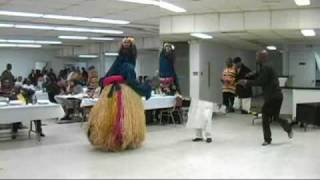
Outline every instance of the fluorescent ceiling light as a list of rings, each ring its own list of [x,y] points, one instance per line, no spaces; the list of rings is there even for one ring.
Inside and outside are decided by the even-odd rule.
[[[118,56],[120,54],[111,52],[107,52],[103,54],[106,56]]]
[[[82,17],[71,16],[55,15],[44,15],[43,18],[53,19],[66,20],[81,21],[88,21],[88,18]]]
[[[105,41],[110,41],[115,40],[115,38],[101,37],[91,37],[88,39],[92,40]]]
[[[41,48],[42,46],[43,45],[31,44],[17,44],[17,47],[21,47],[30,48]]]
[[[22,12],[6,11],[0,11],[0,15],[11,16],[27,17],[34,17],[38,18],[43,16],[43,14],[34,13]]]
[[[182,13],[187,11],[185,9],[172,4],[167,2],[165,2],[161,0],[160,0],[159,4],[159,8],[160,7],[167,10],[178,13]]]
[[[311,5],[311,4],[310,0],[295,0],[295,3],[299,6],[306,6]]]
[[[52,19],[66,20],[81,21],[88,21],[88,18],[83,17],[71,16],[58,15],[54,15],[48,14],[50,15],[43,15],[43,18]]]
[[[62,42],[60,41],[35,41],[36,44],[62,44]]]
[[[5,43],[9,43],[24,44],[62,44],[62,42],[60,41],[45,41],[29,40],[22,40],[16,39],[18,40],[10,39],[0,39],[0,42]]]
[[[18,25],[18,24],[14,26],[15,28],[24,29],[32,29],[47,30],[54,30],[54,27],[50,26],[42,25]]]
[[[61,31],[79,32],[89,32],[94,33],[111,34],[124,34],[122,33],[124,32],[115,30],[99,29],[84,28],[72,27],[57,27],[55,28],[54,29],[54,30]]]
[[[170,3],[166,2],[162,0],[118,0],[121,1],[134,3],[143,4],[158,6],[161,8],[174,12],[179,13],[187,12],[186,11],[185,9]]]
[[[0,15],[7,16],[14,16],[25,17],[38,18],[51,19],[66,20],[79,21],[83,21],[99,23],[117,24],[121,24],[121,25],[130,23],[129,21],[117,20],[101,18],[93,18],[74,16],[59,15],[51,14],[46,14],[34,13],[24,12],[6,11],[0,11]]]
[[[277,47],[275,46],[267,46],[267,49],[270,50],[277,50]]]
[[[122,34],[124,33],[123,31],[104,29],[87,28],[81,27],[76,27],[58,26],[53,26],[33,24],[20,24],[0,23],[0,28],[14,28],[25,29],[29,29],[48,30],[64,31],[77,32],[86,32],[93,33],[112,34]]]
[[[89,38],[85,36],[58,36],[59,39],[63,39],[78,40],[86,40]]]
[[[98,58],[98,56],[96,55],[80,55],[77,57],[82,58]]]
[[[42,46],[43,45],[33,44],[0,44],[0,47],[13,47],[28,48],[41,48]]]
[[[123,32],[122,31],[112,30],[97,29],[88,29],[88,32],[96,33],[100,33],[104,34],[102,33],[109,34],[123,34]]]
[[[78,40],[90,40],[105,41],[111,41],[115,39],[116,38],[104,37],[95,37],[79,36],[58,36],[59,39],[63,39]]]
[[[0,44],[0,47],[16,47],[16,44]]]
[[[119,24],[123,25],[131,23],[129,21],[117,20],[108,19],[100,18],[91,18],[87,20],[90,22],[100,23],[115,24]]]
[[[14,27],[14,24],[12,24],[0,23],[0,27],[3,27],[10,28]]]
[[[316,32],[312,29],[303,29],[305,30],[301,30],[301,32],[304,36],[309,37],[316,36]]]
[[[32,40],[7,40],[8,43],[27,43],[25,44],[31,43],[31,44],[35,42]]]
[[[191,36],[203,39],[212,39],[213,37],[207,34],[199,33],[192,33]]]

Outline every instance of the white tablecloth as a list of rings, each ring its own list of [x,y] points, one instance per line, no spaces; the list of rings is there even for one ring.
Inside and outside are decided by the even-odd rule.
[[[167,108],[171,108],[175,106],[176,100],[176,96],[154,96],[149,99],[150,100],[144,100],[146,99],[142,98],[144,102],[144,106],[145,110],[162,109]],[[87,107],[94,106],[99,99],[82,98],[81,107]]]
[[[57,95],[54,97],[57,103],[62,105],[66,105],[69,101],[69,100],[76,99],[80,100],[84,99],[87,95],[88,94],[78,94],[76,95]]]
[[[60,118],[64,117],[65,114],[63,109],[60,104],[55,104],[49,103],[51,104],[38,105],[40,104],[32,105],[26,105],[6,106],[0,107],[0,124],[6,124],[18,122],[28,122],[32,120],[42,120],[49,119]]]

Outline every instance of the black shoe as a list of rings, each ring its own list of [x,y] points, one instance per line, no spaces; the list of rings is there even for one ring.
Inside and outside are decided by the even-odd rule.
[[[249,114],[247,111],[243,110],[241,110],[241,114]]]
[[[207,143],[211,143],[212,142],[212,138],[207,138],[206,141]]]
[[[294,135],[292,128],[288,133],[289,140],[290,139],[292,139]]]
[[[11,138],[13,140],[14,140],[18,137],[16,135],[12,135]]]
[[[41,133],[40,134],[41,137],[45,137],[45,134]]]
[[[195,142],[198,142],[203,141],[203,138],[196,138],[191,141]]]
[[[72,119],[68,116],[61,118],[61,120],[68,120]]]
[[[271,142],[269,142],[265,141],[262,145],[263,146],[267,146],[271,144]]]

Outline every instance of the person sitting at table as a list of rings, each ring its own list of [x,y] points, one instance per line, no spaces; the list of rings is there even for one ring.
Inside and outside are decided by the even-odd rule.
[[[137,50],[133,38],[124,38],[121,45],[118,56],[106,75],[103,82],[104,85],[101,96],[95,106],[93,107],[89,116],[89,125],[87,133],[88,138],[91,144],[97,148],[107,151],[117,152],[129,149],[134,149],[140,147],[145,138],[146,126],[143,102],[141,96],[143,96],[149,99],[151,95],[151,87],[147,84],[140,84],[137,79],[135,69],[137,54]]]
[[[83,88],[78,80],[70,80],[69,83],[68,88],[67,86],[65,94],[68,94],[75,95],[83,93]],[[62,105],[66,113],[65,117],[60,120],[68,120],[72,119],[70,117],[75,111],[75,102],[68,100],[63,100]]]
[[[66,90],[67,94],[79,94],[83,92],[83,88],[78,80],[70,80],[69,84]]]
[[[27,78],[27,79],[24,80],[22,88],[23,87],[25,89],[30,89],[35,91],[35,86],[33,85],[31,80]]]
[[[87,93],[90,98],[98,98],[100,95],[101,88],[99,86],[98,78],[96,77],[92,77],[94,78],[91,78],[88,85],[88,89]]]
[[[22,87],[23,85],[23,80],[22,76],[18,76],[16,83],[15,81],[15,86],[18,86]]]
[[[97,78],[98,80],[98,73],[94,66],[90,66],[88,69],[88,80],[87,84],[89,84],[89,81],[93,78]]]
[[[57,103],[54,97],[57,95],[59,95],[61,93],[61,89],[60,88],[55,80],[55,78],[51,76],[48,76],[47,80],[47,84],[46,89],[47,89],[48,97],[50,102]]]
[[[25,104],[31,103],[32,100],[32,96],[34,96],[35,91],[31,89],[27,89],[19,86],[16,86],[14,89],[14,93],[10,98],[10,100],[18,100]],[[23,126],[21,122],[17,122],[12,124],[12,139],[16,139],[17,133],[18,133],[18,129],[21,129]],[[34,121],[36,128],[36,132],[42,137],[44,137],[45,136],[42,130],[42,121],[40,120],[34,120]]]
[[[57,81],[57,86],[58,86],[60,90],[60,94],[66,94],[67,82],[61,77],[59,77]]]

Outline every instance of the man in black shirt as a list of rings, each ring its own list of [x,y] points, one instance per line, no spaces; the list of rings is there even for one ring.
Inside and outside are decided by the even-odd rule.
[[[293,132],[290,123],[286,120],[279,118],[280,111],[283,99],[283,95],[280,87],[278,77],[276,73],[272,67],[265,65],[268,59],[268,51],[264,50],[257,53],[257,63],[261,65],[261,71],[257,74],[257,78],[254,80],[241,80],[237,83],[243,86],[261,86],[263,90],[264,98],[264,104],[262,108],[263,129],[264,137],[264,143],[261,145],[265,146],[271,144],[272,140],[271,135],[270,124],[272,120],[279,122],[283,129],[287,132],[290,139],[293,138]]]

